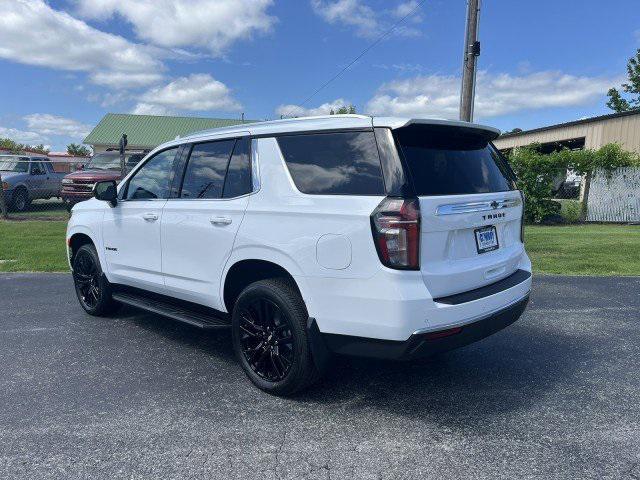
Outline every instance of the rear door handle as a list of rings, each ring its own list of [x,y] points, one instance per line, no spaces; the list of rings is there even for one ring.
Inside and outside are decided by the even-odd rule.
[[[224,226],[229,225],[232,223],[232,219],[227,217],[211,217],[210,222],[214,225]]]
[[[155,221],[158,219],[158,215],[154,213],[146,213],[142,215],[143,219],[149,221]]]

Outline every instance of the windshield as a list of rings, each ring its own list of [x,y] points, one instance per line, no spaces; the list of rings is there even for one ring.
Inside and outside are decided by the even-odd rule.
[[[106,154],[98,154],[93,156],[86,168],[92,169],[107,170],[120,170],[120,159],[118,155]]]
[[[29,160],[27,159],[15,156],[16,157],[0,157],[0,171],[17,172],[24,173],[28,172],[29,164]]]
[[[120,156],[118,155],[104,153],[95,155],[90,161],[86,168],[88,169],[109,170],[120,170]],[[128,170],[133,167],[143,158],[143,154],[125,154],[125,164]]]

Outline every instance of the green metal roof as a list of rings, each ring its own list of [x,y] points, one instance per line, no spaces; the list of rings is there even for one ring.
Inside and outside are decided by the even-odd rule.
[[[229,119],[186,117],[122,114],[109,113],[105,116],[84,140],[83,143],[91,145],[117,145],[123,133],[127,133],[128,145],[145,148],[152,148],[167,141],[198,131],[241,124],[243,120],[237,119]],[[245,120],[244,123],[256,122],[253,120]]]

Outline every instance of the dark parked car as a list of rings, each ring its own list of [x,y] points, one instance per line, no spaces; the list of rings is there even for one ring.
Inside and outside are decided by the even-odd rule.
[[[117,152],[105,152],[94,155],[86,167],[82,170],[66,175],[62,181],[62,198],[67,209],[70,210],[77,203],[92,198],[92,190],[95,183],[99,181],[112,180],[120,181],[122,177],[121,172],[120,157]],[[128,152],[125,156],[125,164],[127,172],[137,165],[147,152]]]
[[[65,174],[54,171],[53,166],[47,157],[15,155],[0,155],[0,175],[2,179],[2,188],[6,204],[15,211],[23,211],[27,210],[32,200],[39,199],[47,199],[61,196],[61,182]]]

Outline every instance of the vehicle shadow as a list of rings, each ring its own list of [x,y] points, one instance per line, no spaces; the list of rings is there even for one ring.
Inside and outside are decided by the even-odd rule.
[[[219,360],[229,364],[236,364],[232,347],[230,330],[204,330],[151,313],[141,311],[125,305],[114,317],[133,322],[139,327],[145,330],[161,336],[171,341],[192,349],[196,349]]]
[[[336,413],[348,414],[365,409],[377,411],[381,414],[402,415],[427,421],[463,426],[468,422],[481,422],[514,411],[530,409],[559,382],[567,383],[592,350],[589,339],[572,337],[556,330],[552,335],[542,327],[523,320],[497,334],[475,344],[421,361],[398,362],[346,357],[335,357],[324,378],[318,385],[287,400],[301,407],[305,405],[330,409]],[[171,341],[201,352],[237,370],[239,382],[244,382],[243,388],[254,388],[245,379],[232,351],[230,332],[223,330],[205,332],[155,315],[124,309],[118,317],[126,317],[140,327]]]
[[[510,412],[531,409],[560,382],[567,383],[589,354],[591,345],[573,337],[555,332],[552,336],[537,326],[517,324],[508,329],[478,343],[421,361],[407,362],[390,362],[346,357],[336,358],[321,385],[296,397],[296,402],[329,403],[349,411],[368,409],[378,410],[381,414],[404,415],[409,417],[463,427],[472,420],[477,424],[502,416]]]

